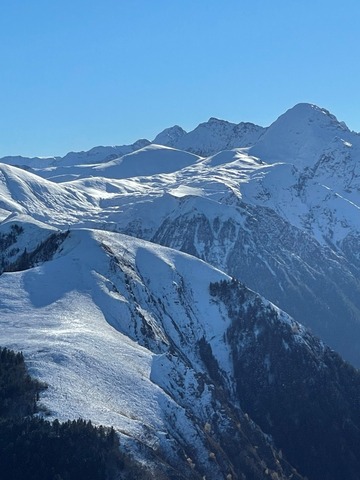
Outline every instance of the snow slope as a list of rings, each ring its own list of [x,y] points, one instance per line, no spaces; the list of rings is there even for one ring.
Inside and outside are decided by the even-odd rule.
[[[230,351],[224,337],[230,320],[218,304],[210,299],[209,283],[229,279],[225,274],[190,256],[129,237],[108,232],[73,229],[48,261],[22,271],[5,272],[0,276],[2,345],[23,351],[32,374],[49,385],[40,400],[52,419],[91,418],[95,423],[113,425],[121,435],[122,448],[150,461],[155,457],[185,471],[190,479],[193,467],[209,478],[224,478],[233,469],[234,457],[225,449],[228,428],[241,418],[247,422],[240,409],[228,403],[229,399],[218,397],[217,390],[199,352],[201,342],[208,345],[221,374],[222,386],[232,392],[232,371]],[[247,429],[270,455],[269,468],[281,469],[277,455],[268,440],[249,423]],[[215,418],[218,430],[211,443],[203,425],[211,424]],[[41,224],[28,221],[20,237],[41,229]],[[215,466],[208,454],[216,447],[219,461]],[[235,435],[245,439],[241,430]],[[6,221],[0,228],[9,228]]]
[[[360,389],[360,379],[347,367],[346,374],[352,378],[343,380],[344,364],[328,349],[286,314],[222,272],[191,256],[131,237],[99,230],[77,229],[62,233],[25,217],[15,215],[0,225],[1,234],[11,231],[11,225],[21,225],[13,244],[21,246],[28,235],[41,240],[42,247],[35,247],[37,261],[29,248],[28,264],[0,274],[2,345],[24,352],[31,374],[48,384],[48,388],[41,396],[41,404],[49,417],[64,420],[77,417],[90,418],[96,424],[113,425],[121,437],[121,447],[152,468],[160,463],[185,478],[227,479],[255,475],[259,479],[265,474],[281,480],[303,479],[285,460],[274,444],[241,409],[242,399],[251,397],[239,372],[250,367],[261,376],[265,364],[270,386],[282,370],[272,370],[272,365],[286,359],[286,389],[289,385],[308,394],[308,386],[291,376],[291,363],[296,360],[306,378],[310,373],[315,382],[337,371],[332,387],[349,401],[351,417],[356,424],[355,404],[347,392],[349,381],[353,388]],[[319,401],[329,403],[325,388],[318,391]],[[308,422],[317,422],[317,412],[308,409]],[[348,436],[345,432],[342,445],[354,451]],[[57,247],[50,251],[49,242],[42,241],[47,235]],[[268,350],[269,343],[283,346],[280,350]],[[339,441],[330,437],[331,446],[337,450]],[[258,338],[262,340],[258,349],[251,347]],[[277,415],[276,405],[271,405],[272,415]],[[270,421],[260,415],[259,422]]]

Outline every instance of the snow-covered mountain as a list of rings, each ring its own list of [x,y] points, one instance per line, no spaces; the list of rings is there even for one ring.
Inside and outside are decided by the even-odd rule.
[[[14,215],[1,224],[4,273],[0,276],[2,341],[10,348],[22,349],[27,359],[31,373],[49,385],[41,400],[49,416],[61,420],[81,416],[103,424],[112,424],[120,434],[122,447],[155,467],[159,460],[188,479],[203,475],[210,479],[233,478],[263,478],[264,472],[281,479],[302,478],[283,458],[278,449],[282,448],[299,463],[291,445],[275,444],[241,408],[245,395],[241,370],[267,368],[270,384],[284,377],[281,370],[274,367],[282,359],[288,365],[294,360],[311,363],[314,381],[343,368],[343,362],[283,312],[226,275],[192,256],[119,234],[96,230],[57,231],[25,217]],[[341,377],[332,388],[341,387],[345,399],[351,399],[346,380],[350,378],[354,388],[360,391],[360,377],[351,368],[346,379]],[[352,437],[344,430],[340,438],[330,437],[338,445],[349,445],[348,457],[352,455]],[[294,390],[305,387],[293,373],[286,376],[286,384]],[[251,355],[249,343],[265,338],[267,343]],[[268,342],[283,345],[283,350],[268,350]],[[307,414],[309,424],[318,420],[310,409]],[[355,404],[347,415],[356,423]],[[341,410],[335,411],[335,420],[341,419]],[[353,459],[349,471],[358,466]],[[326,393],[319,388],[319,399]],[[310,436],[307,440],[310,448],[313,441]]]
[[[140,139],[130,145],[114,146],[97,146],[88,151],[70,152],[63,157],[33,157],[11,156],[3,157],[0,162],[27,169],[33,169],[38,173],[43,171],[51,171],[63,167],[73,167],[77,165],[95,165],[117,159],[148,146],[152,143],[190,152],[200,156],[209,156],[223,150],[239,147],[249,147],[254,145],[265,131],[266,129],[257,125],[247,122],[236,124],[211,117],[207,122],[202,123],[192,131],[187,132],[178,125],[167,128],[158,134],[152,142],[146,139]]]
[[[12,156],[3,157],[1,160],[3,163],[27,169],[40,169],[59,166],[68,167],[68,166],[94,164],[112,160],[142,148],[143,148],[151,143],[145,139],[140,139],[130,145],[114,146],[98,146],[93,148],[88,151],[74,152],[69,152],[63,157],[34,157]]]
[[[187,478],[192,478],[192,469],[211,478],[224,478],[235,469],[245,468],[244,459],[238,459],[227,445],[231,437],[247,451],[249,465],[259,468],[255,444],[264,451],[268,462],[266,468],[279,474],[279,478],[287,478],[292,471],[280,458],[273,444],[244,415],[234,397],[231,355],[225,339],[225,334],[230,324],[229,318],[211,297],[208,283],[228,280],[227,276],[195,258],[132,238],[102,231],[78,230],[55,233],[39,223],[14,215],[3,223],[1,238],[8,241],[3,260],[5,271],[0,278],[2,316],[1,320],[2,340],[9,347],[22,349],[28,360],[31,372],[50,386],[41,399],[51,416],[61,420],[81,416],[103,424],[112,424],[122,435],[123,448],[145,453],[149,461],[160,458],[173,468],[187,471]],[[23,245],[31,245],[24,257]],[[218,366],[218,372],[212,372],[213,364]],[[221,395],[221,389],[226,389],[229,395]],[[15,257],[9,252],[19,250]]]
[[[339,122],[336,117],[326,110],[315,105],[305,103],[301,103],[290,109],[282,115],[271,125],[266,130],[259,140],[251,149],[253,154],[262,158],[269,163],[281,161],[292,163],[298,168],[303,168],[307,166],[313,166],[323,151],[334,139],[338,137],[344,140],[348,140],[352,139],[357,135],[350,131],[344,122]]]
[[[212,118],[189,133],[177,126],[165,130],[151,143],[145,140],[126,147],[97,147],[89,152],[48,159],[5,158],[0,166],[0,276],[2,345],[23,351],[33,374],[50,385],[41,400],[54,418],[66,419],[82,416],[99,423],[114,425],[120,434],[123,448],[133,452],[138,460],[164,465],[164,474],[183,472],[183,478],[301,478],[317,479],[321,473],[320,465],[327,461],[326,478],[340,480],[339,471],[347,471],[346,478],[356,478],[360,460],[352,445],[359,441],[359,375],[300,325],[304,325],[356,366],[360,366],[360,198],[358,176],[360,137],[329,112],[314,105],[297,104],[267,128],[241,123],[237,125]],[[320,410],[308,402],[315,397],[325,415],[316,424]],[[306,398],[304,412],[295,398]],[[326,414],[336,428],[327,430]],[[308,430],[302,429],[306,409]],[[329,445],[318,451],[320,442]]]
[[[238,147],[249,147],[255,145],[266,129],[248,122],[236,124],[212,117],[206,122],[202,123],[192,131],[187,133],[181,127],[177,126],[172,127],[165,130],[155,137],[152,143],[166,145],[175,148],[188,151],[203,156],[209,156],[223,150],[227,150]]]

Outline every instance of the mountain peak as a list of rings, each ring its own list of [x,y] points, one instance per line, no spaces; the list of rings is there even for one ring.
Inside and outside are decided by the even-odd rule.
[[[187,133],[183,128],[178,125],[173,126],[165,129],[157,135],[154,139],[152,143],[162,145],[173,147],[178,140]]]
[[[198,155],[206,157],[227,149],[247,147],[255,144],[264,131],[264,128],[250,123],[243,123],[237,124],[211,116],[208,121],[201,123],[193,130],[188,133],[180,127],[176,125],[167,129],[162,132],[154,139],[153,143],[164,145],[194,153]]]
[[[349,130],[344,122],[339,122],[335,115],[331,114],[327,109],[320,107],[314,104],[306,103],[298,103],[293,107],[287,110],[280,118],[284,117],[287,119],[291,118],[300,120],[316,120],[324,122],[330,122],[335,123],[341,126],[345,130]]]
[[[204,124],[219,124],[234,125],[231,122],[221,119],[214,117],[210,117],[208,121],[203,123]]]
[[[274,162],[283,161],[296,164],[300,168],[313,165],[317,161],[320,154],[335,137],[340,137],[347,141],[352,134],[344,122],[339,122],[336,117],[327,110],[316,105],[308,103],[299,103],[285,112],[274,122],[268,128],[257,144],[252,149],[252,154],[260,157],[267,162]]]

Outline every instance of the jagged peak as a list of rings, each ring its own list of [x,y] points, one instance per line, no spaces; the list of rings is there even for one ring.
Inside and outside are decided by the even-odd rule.
[[[216,117],[210,117],[207,123],[206,121],[205,123],[213,124],[211,123],[215,124],[217,123],[226,124],[232,124],[232,123],[226,120],[220,119]]]
[[[200,123],[193,131],[195,131],[200,128],[205,127],[211,127],[224,126],[233,128],[237,125],[236,124],[225,120],[214,117],[210,117],[208,121]]]
[[[164,129],[162,133],[167,132],[167,133],[174,132],[178,132],[183,134],[187,133],[182,127],[176,124],[171,127]]]
[[[156,136],[152,142],[152,143],[156,144],[160,144],[164,145],[171,146],[181,137],[187,133],[183,128],[178,125],[177,125],[172,126],[165,129]]]

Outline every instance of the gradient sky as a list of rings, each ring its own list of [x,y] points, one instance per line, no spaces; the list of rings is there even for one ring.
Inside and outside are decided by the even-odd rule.
[[[71,150],[86,150],[97,145],[119,145],[132,142],[139,138],[151,139],[164,128],[177,124],[188,130],[212,116],[235,122],[250,121],[266,126],[286,110],[299,102],[311,102],[328,109],[353,130],[360,131],[360,64],[358,51],[360,43],[360,2],[356,0],[245,0],[46,0],[1,0],[0,11],[0,155],[62,155]]]

